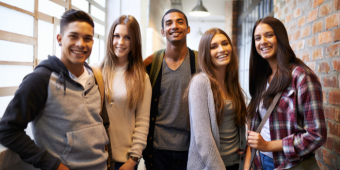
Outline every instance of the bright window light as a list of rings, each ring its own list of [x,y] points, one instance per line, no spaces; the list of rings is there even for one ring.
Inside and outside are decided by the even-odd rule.
[[[92,51],[90,56],[89,58],[90,62],[89,62],[92,66],[92,64],[99,65],[98,62],[99,64],[99,39],[97,38],[92,38],[94,39],[94,43],[92,47]]]
[[[33,67],[31,66],[12,65],[0,65],[0,80],[2,80],[0,83],[0,87],[4,87],[19,86],[25,76],[33,71]]]
[[[48,57],[48,55],[52,55],[53,49],[53,24],[40,20],[38,20],[38,59],[47,59]]]
[[[26,62],[33,62],[34,50],[34,46],[32,45],[24,44],[13,42],[8,41],[0,40],[0,60],[3,61],[7,61]]]
[[[94,22],[95,27],[94,28],[95,33],[99,34],[103,36],[105,35],[105,26],[102,25],[96,22]]]
[[[28,15],[24,13],[20,12],[1,6],[0,7],[0,30],[24,35],[33,37],[33,32],[34,34],[33,28],[34,30],[34,20],[33,16]]]
[[[0,2],[3,2],[10,5],[26,10],[30,12],[34,13],[34,4],[35,0],[0,0]]]
[[[40,12],[44,13],[51,16],[58,17],[56,18],[61,19],[61,17],[65,11],[65,7],[59,6],[61,5],[56,4],[51,1],[47,0],[40,0],[38,1],[39,3],[38,8]]]
[[[100,5],[105,8],[106,4],[105,5],[105,0],[93,0],[96,2]]]
[[[105,13],[103,11],[92,5],[91,6],[91,15],[100,20],[104,22],[105,22]]]
[[[87,12],[88,14],[89,10],[89,2],[85,0],[72,0],[71,2],[73,6],[77,7],[78,8],[83,11]]]

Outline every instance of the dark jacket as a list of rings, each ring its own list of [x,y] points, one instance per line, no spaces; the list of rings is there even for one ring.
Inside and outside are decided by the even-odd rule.
[[[156,119],[158,111],[158,105],[160,93],[161,86],[162,72],[161,74],[162,67],[161,65],[160,71],[158,75],[154,86],[153,87],[152,92],[152,96],[150,114],[150,118],[149,131],[147,141],[147,145],[144,151],[143,152],[143,158],[145,161],[146,166],[148,170],[152,170],[154,165],[153,160],[153,141],[155,126]],[[196,74],[195,57],[194,51],[188,48],[189,50],[190,56],[190,60],[191,74]],[[144,60],[144,64],[149,75],[150,77],[150,72],[152,63],[153,55],[150,55],[149,57]]]

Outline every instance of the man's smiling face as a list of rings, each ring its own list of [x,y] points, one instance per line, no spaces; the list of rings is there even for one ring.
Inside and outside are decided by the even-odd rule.
[[[68,24],[65,28],[62,34],[58,34],[57,38],[59,43],[61,43],[61,61],[66,65],[83,65],[86,60],[90,55],[92,50],[93,42],[93,34],[94,36],[93,28],[89,23],[85,22],[83,22],[76,21]]]
[[[161,30],[162,35],[167,38],[167,41],[171,43],[172,42],[176,42],[181,41],[186,39],[186,36],[189,32],[190,34],[190,28],[186,23],[186,21],[184,15],[178,12],[171,12],[164,16],[164,21],[163,26],[164,24],[164,29]]]

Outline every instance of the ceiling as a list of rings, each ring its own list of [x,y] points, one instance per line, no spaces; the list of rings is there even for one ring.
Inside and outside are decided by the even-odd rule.
[[[179,4],[181,4],[182,11],[187,15],[188,19],[188,20],[193,21],[209,21],[224,22],[225,20],[225,2],[228,1],[233,1],[231,0],[202,0],[203,6],[210,12],[210,16],[206,17],[196,17],[192,16],[189,14],[192,9],[197,5],[198,0],[171,0],[171,2],[173,5],[177,5],[174,7],[179,7]]]

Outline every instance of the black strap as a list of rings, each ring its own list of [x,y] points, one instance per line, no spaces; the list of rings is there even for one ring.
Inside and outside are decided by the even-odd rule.
[[[196,73],[196,63],[195,65],[196,57],[194,51],[189,48],[188,47],[190,59],[190,65],[191,73],[192,75]]]
[[[273,111],[278,101],[281,96],[282,92],[278,92],[280,93],[277,93],[272,102],[266,113],[261,122],[256,131],[256,133],[260,133],[264,125]],[[250,170],[252,166],[251,166],[255,156],[256,150],[257,149],[251,148],[251,157],[249,169]]]

